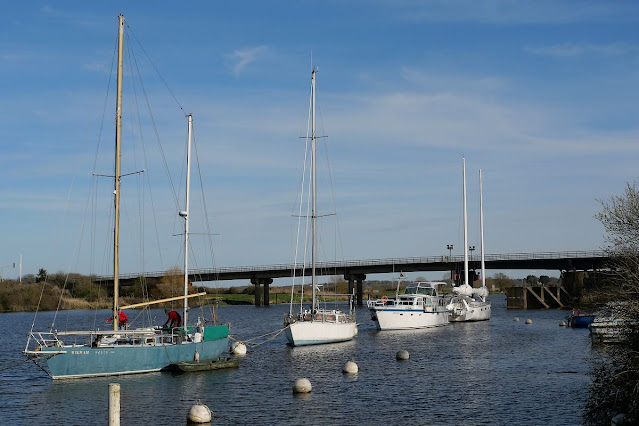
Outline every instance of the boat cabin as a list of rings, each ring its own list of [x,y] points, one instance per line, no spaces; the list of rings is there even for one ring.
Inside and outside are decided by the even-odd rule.
[[[404,295],[419,295],[434,296],[438,296],[437,287],[440,283],[425,282],[419,282],[415,283],[408,284],[404,291]]]

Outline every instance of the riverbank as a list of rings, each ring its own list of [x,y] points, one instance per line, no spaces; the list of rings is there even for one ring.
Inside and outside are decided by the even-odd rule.
[[[87,297],[73,297],[71,289],[64,289],[50,283],[17,283],[13,281],[2,281],[0,285],[0,312],[4,313],[17,312],[32,312],[38,310],[44,311],[65,310],[78,310],[109,309],[112,305],[110,300],[106,298],[104,291],[89,293]],[[209,291],[206,297],[208,303],[215,303],[221,305],[254,305],[254,295],[243,293],[222,293],[216,292],[212,289],[208,289]],[[290,294],[280,293],[271,293],[270,298],[270,304],[288,303],[290,299]],[[121,304],[131,304],[138,303],[143,301],[142,297],[126,296],[121,298]],[[161,308],[170,306],[157,305]]]

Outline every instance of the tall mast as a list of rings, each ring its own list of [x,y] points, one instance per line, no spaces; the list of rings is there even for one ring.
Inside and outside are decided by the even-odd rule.
[[[311,146],[311,163],[312,207],[311,217],[312,219],[312,238],[311,242],[312,246],[312,256],[311,260],[312,266],[311,270],[312,274],[312,309],[315,310],[316,306],[316,223],[317,218],[316,211],[316,132],[315,93],[315,68],[312,71],[311,93],[312,105],[312,123]]]
[[[192,128],[193,121],[191,113],[188,117],[187,156],[186,161],[186,185],[185,206],[185,210],[179,212],[179,215],[184,218],[184,295],[188,296],[188,265],[189,243],[189,225],[188,214],[190,206],[190,162],[191,150]],[[184,297],[183,317],[185,330],[187,329],[188,319],[188,298]]]
[[[467,214],[467,207],[466,184],[466,178],[465,157],[463,157],[462,166],[463,164],[463,211],[464,233],[464,284],[468,284],[469,277],[468,264],[468,237]]]
[[[479,173],[479,184],[480,206],[480,230],[481,248],[480,246],[481,252],[481,279],[482,287],[485,287],[485,261],[484,238],[484,227],[483,204],[482,176],[482,172],[480,168]]]
[[[113,268],[114,280],[113,309],[113,314],[112,319],[114,332],[119,328],[118,320],[119,316],[118,310],[119,302],[119,229],[120,211],[119,207],[120,201],[121,173],[121,140],[122,118],[122,87],[123,65],[124,16],[120,14],[118,17],[119,22],[118,41],[117,89],[116,108],[115,168],[114,179],[114,245]]]

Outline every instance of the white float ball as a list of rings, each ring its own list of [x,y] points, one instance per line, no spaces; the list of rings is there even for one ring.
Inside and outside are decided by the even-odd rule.
[[[358,366],[355,362],[351,361],[347,361],[343,367],[342,369],[343,373],[352,374],[354,374],[358,373]]]
[[[242,342],[236,342],[232,344],[231,349],[231,353],[240,355],[244,355],[247,353],[247,349],[246,345]]]
[[[568,326],[567,325],[566,321],[564,321],[562,320],[559,324],[559,326],[564,327]]]
[[[525,324],[532,324],[533,320],[532,322],[532,319],[528,318],[527,320],[526,318]]]
[[[211,422],[211,411],[206,405],[198,403],[192,406],[188,414],[187,418],[189,422],[196,423],[207,423]]]
[[[293,393],[308,393],[312,391],[312,387],[310,382],[308,379],[304,378],[300,378],[296,380],[296,381],[293,388]]]
[[[520,321],[519,317],[515,317],[514,316],[513,321],[517,322]]]
[[[397,352],[396,357],[397,360],[408,360],[410,356],[408,351],[404,350],[401,350]]]

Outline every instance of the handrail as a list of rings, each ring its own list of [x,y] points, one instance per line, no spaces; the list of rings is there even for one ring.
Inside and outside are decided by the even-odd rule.
[[[321,262],[317,262],[317,269],[326,269],[347,268],[376,266],[393,264],[398,266],[419,263],[452,263],[463,262],[463,255],[440,255],[442,256],[391,258]],[[609,257],[608,253],[602,250],[593,250],[591,251],[576,251],[521,253],[499,254],[488,254],[484,256],[486,262],[495,261],[520,260],[551,260],[597,258],[604,258]],[[189,276],[237,273],[294,270],[299,270],[307,268],[303,265],[285,264],[274,264],[272,265],[240,266],[230,267],[207,268],[192,270]],[[172,275],[166,271],[155,271],[140,273],[120,274],[118,278],[123,279],[145,278]],[[107,280],[112,280],[112,276],[95,276],[94,281]]]

